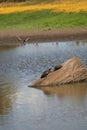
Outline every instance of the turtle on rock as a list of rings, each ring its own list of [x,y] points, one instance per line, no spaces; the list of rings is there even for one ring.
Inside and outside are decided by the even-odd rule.
[[[41,78],[43,78],[47,76],[51,71],[51,67],[50,69],[46,70],[42,73]]]
[[[58,69],[62,68],[62,65],[58,65],[54,67],[54,71],[58,70]]]

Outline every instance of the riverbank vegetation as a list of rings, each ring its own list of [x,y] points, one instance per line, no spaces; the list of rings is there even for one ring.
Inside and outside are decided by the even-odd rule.
[[[3,29],[39,29],[52,28],[50,29],[55,28],[53,29],[58,28],[75,27],[83,27],[87,26],[87,14],[83,12],[77,13],[70,13],[58,12],[60,13],[49,11],[51,10],[46,10],[42,11],[28,12],[16,13],[1,15],[0,13],[0,28]]]
[[[60,1],[54,0],[46,0],[48,1],[40,0],[28,0],[25,2],[20,2],[12,3],[5,2],[0,4],[0,29],[35,29],[52,28],[58,28],[75,27],[87,27],[87,1],[85,0],[73,0],[72,2],[69,0],[58,0]]]

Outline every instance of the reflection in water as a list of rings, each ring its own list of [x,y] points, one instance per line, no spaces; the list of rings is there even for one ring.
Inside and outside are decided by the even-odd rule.
[[[8,46],[0,46],[0,51],[5,51],[6,50],[7,51],[12,50],[17,48],[19,46],[15,45],[14,46],[12,45],[13,46],[10,45]]]
[[[43,92],[47,95],[51,95],[55,94],[59,97],[66,97],[64,96],[75,97],[73,98],[77,97],[75,98],[79,97],[77,98],[84,97],[87,93],[87,82],[83,83],[68,84],[59,86],[55,86],[51,87],[52,86],[47,87],[43,87],[39,88],[44,91]]]
[[[13,103],[14,102],[16,98],[15,94],[17,90],[16,89],[18,88],[14,88],[16,87],[11,84],[5,83],[0,83],[0,115],[8,114],[9,111],[11,111]]]

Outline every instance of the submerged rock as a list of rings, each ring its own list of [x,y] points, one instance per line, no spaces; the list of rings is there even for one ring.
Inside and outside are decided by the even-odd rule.
[[[41,78],[35,81],[28,86],[32,87],[39,87],[43,86],[56,85],[66,84],[71,83],[78,82],[82,81],[87,80],[87,71],[83,64],[81,62],[79,58],[78,57],[74,57],[70,59],[63,63],[61,68],[55,71],[50,72],[49,75],[45,76],[47,77]]]

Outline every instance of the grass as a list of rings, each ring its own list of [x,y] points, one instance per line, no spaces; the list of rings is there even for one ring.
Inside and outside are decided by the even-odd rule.
[[[83,12],[75,13],[71,13],[57,12],[53,12],[49,10],[41,10],[43,11],[30,12],[30,11],[18,13],[6,14],[0,14],[0,29],[37,29],[52,28],[50,29],[54,28],[58,28],[75,27],[87,27],[87,13]]]
[[[27,0],[27,2],[17,3],[4,3],[0,4],[0,29],[37,29],[54,28],[59,28],[76,27],[87,27],[87,1],[85,0],[82,1],[82,0],[46,0],[47,1],[41,0]]]
[[[50,10],[54,12],[64,12],[68,13],[73,12],[77,13],[81,11],[87,12],[87,1],[84,1],[80,2],[82,1],[76,2],[69,2],[66,0],[66,2],[63,1],[62,3],[54,3],[56,2],[52,3],[54,2],[48,3],[41,3],[40,5],[40,3],[32,5],[26,2],[24,3],[7,3],[9,4],[4,3],[3,6],[1,3],[0,6],[0,14],[7,14],[19,12],[30,11],[35,11],[46,10]]]

